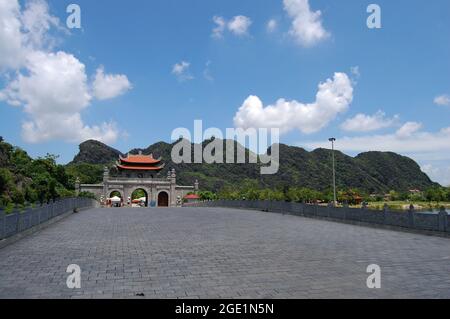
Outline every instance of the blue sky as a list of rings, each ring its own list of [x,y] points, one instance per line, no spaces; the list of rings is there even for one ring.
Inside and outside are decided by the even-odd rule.
[[[59,153],[61,162],[69,162],[76,153],[80,140],[92,136],[101,138],[123,152],[135,147],[145,147],[160,140],[170,142],[171,132],[178,127],[193,128],[194,119],[202,119],[206,127],[228,128],[236,126],[235,116],[243,126],[281,126],[285,128],[280,142],[311,148],[326,146],[328,137],[337,136],[337,148],[351,155],[367,150],[390,150],[413,157],[434,180],[450,185],[450,40],[450,3],[446,0],[422,1],[361,1],[288,0],[192,1],[80,1],[43,0],[21,1],[19,10],[9,5],[13,0],[0,0],[0,19],[21,23],[22,45],[14,48],[6,38],[0,41],[0,133],[6,140],[27,150],[32,156]],[[334,96],[324,101],[315,100],[319,84],[328,81],[332,90],[350,94],[341,106]],[[66,8],[71,2],[80,5],[82,29],[66,29]],[[381,7],[382,29],[368,29],[366,8],[372,2]],[[67,103],[65,87],[58,89],[62,96],[54,97],[51,88],[69,83],[75,93]],[[22,51],[26,57],[23,61],[2,60],[1,55],[21,56]],[[31,97],[42,98],[42,104],[28,103]],[[283,109],[277,101],[282,98],[286,102]],[[259,110],[257,115],[248,116],[250,110]],[[0,40],[8,35],[0,30]],[[33,82],[43,87],[34,90]],[[66,66],[74,72],[64,72]],[[264,106],[258,109],[258,100]],[[250,95],[258,98],[249,101]]]

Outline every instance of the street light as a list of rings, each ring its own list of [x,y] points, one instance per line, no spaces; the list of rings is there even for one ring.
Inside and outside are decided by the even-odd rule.
[[[333,187],[334,201],[333,203],[336,208],[337,203],[336,188],[336,181],[335,164],[335,160],[334,147],[334,143],[336,140],[336,138],[329,138],[329,140],[332,144],[332,161],[333,179]]]

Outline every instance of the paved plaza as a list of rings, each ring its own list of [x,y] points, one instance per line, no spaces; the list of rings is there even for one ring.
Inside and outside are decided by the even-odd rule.
[[[0,298],[423,298],[450,298],[450,239],[350,225],[286,215],[230,209],[210,208],[169,208],[165,209],[92,209],[75,214],[45,229],[0,250]],[[67,266],[74,263],[81,267],[81,289],[69,289],[66,284]],[[378,264],[381,268],[381,289],[368,289],[366,267],[371,264]]]

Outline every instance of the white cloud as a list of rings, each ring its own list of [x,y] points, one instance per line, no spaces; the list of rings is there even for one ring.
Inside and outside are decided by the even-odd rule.
[[[126,75],[121,75],[107,74],[105,75],[103,66],[97,69],[95,78],[93,84],[93,88],[94,96],[99,100],[104,100],[111,99],[124,94],[132,88],[132,86],[128,79]]]
[[[13,68],[19,67],[23,62],[24,57],[23,46],[24,37],[21,32],[20,9],[19,1],[9,0],[0,0],[0,69]]]
[[[223,17],[219,16],[214,16],[213,19],[213,21],[216,25],[212,32],[212,37],[216,38],[218,39],[223,37],[223,32],[225,31],[226,23],[225,19]]]
[[[238,36],[243,36],[248,34],[248,30],[250,26],[252,23],[251,19],[245,16],[240,15],[232,18],[232,20],[228,23],[228,27],[229,31]]]
[[[431,163],[433,164],[428,163],[421,166],[422,171],[428,175],[432,180],[437,181],[441,184],[441,185],[450,187],[450,166],[446,163],[441,164]]]
[[[172,69],[172,74],[174,74],[180,82],[181,81],[185,81],[194,79],[194,77],[189,73],[190,63],[185,61],[181,61],[183,62],[177,63],[175,64]]]
[[[329,79],[325,82],[319,84],[315,102],[308,104],[295,101],[287,101],[284,99],[279,99],[275,104],[264,107],[262,101],[256,96],[249,96],[240,108],[234,118],[234,123],[236,127],[245,129],[252,128],[279,128],[282,134],[295,129],[307,134],[319,131],[330,123],[337,115],[346,111],[353,99],[353,88],[350,80],[345,73],[335,73],[333,79]]]
[[[329,34],[322,25],[321,15],[321,11],[311,11],[310,5],[308,0],[284,0],[284,9],[293,20],[289,34],[301,45],[307,47],[312,46],[329,37]]]
[[[384,128],[390,127],[394,125],[398,120],[399,116],[395,116],[392,118],[386,118],[386,113],[379,111],[373,115],[359,114],[352,118],[346,120],[341,126],[344,131],[353,132],[366,132],[375,131]]]
[[[450,106],[450,96],[445,94],[443,95],[438,96],[434,99],[434,103],[440,106]]]
[[[266,27],[267,31],[267,32],[271,33],[275,31],[277,29],[278,25],[277,21],[274,19],[270,19],[267,23]]]
[[[71,113],[79,111],[88,106],[91,99],[86,81],[85,66],[73,56],[64,52],[52,53],[46,53],[39,51],[29,54],[26,65],[30,75],[24,75],[20,74],[8,87],[5,92],[14,100],[20,100],[25,106],[25,111],[30,114],[35,114],[37,115],[50,113],[57,109],[59,113]]]
[[[26,32],[24,34],[27,39],[26,41],[35,48],[41,48],[49,44],[52,45],[53,43],[52,39],[47,36],[48,31],[53,27],[60,27],[58,18],[51,15],[50,16],[48,4],[43,0],[34,0],[28,2],[24,11],[21,18],[24,31]]]
[[[413,154],[415,158],[422,160],[441,160],[450,159],[450,127],[441,130],[437,132],[425,132],[418,129],[418,123],[412,124],[412,122],[404,125],[401,129],[394,133],[375,135],[366,135],[355,137],[346,137],[338,138],[336,145],[337,149],[344,151],[351,152],[380,151],[391,151],[406,154]],[[329,141],[313,141],[299,144],[311,149],[320,148],[329,148]]]
[[[29,75],[20,74],[3,92],[7,97],[8,103],[18,106],[23,106],[30,119],[22,125],[22,135],[25,141],[35,143],[58,139],[70,142],[79,142],[90,138],[94,138],[107,143],[114,142],[119,135],[113,123],[104,123],[100,126],[87,126],[82,123],[80,112],[89,106],[92,98],[90,94],[84,65],[72,55],[63,52],[51,53],[37,51],[28,55],[26,65]]]
[[[395,152],[409,157],[417,161],[422,166],[422,170],[429,175],[432,180],[436,181],[443,185],[450,185],[450,166],[448,165],[450,158],[450,127],[444,128],[437,132],[428,132],[420,130],[420,123],[410,122],[404,125],[401,129],[393,133],[376,135],[366,135],[355,137],[342,137],[337,139],[335,146],[338,150],[349,153],[356,153],[372,151]],[[298,145],[309,149],[324,148],[329,148],[331,144],[326,140],[316,141],[298,143]]]
[[[27,2],[25,9],[22,12],[18,0],[0,0],[0,70],[17,69],[23,67],[28,54],[46,47],[51,47],[56,41],[46,33],[53,27],[61,29],[58,18],[50,15],[48,5],[44,0],[31,0]]]
[[[406,122],[402,127],[397,130],[396,135],[400,138],[407,138],[411,137],[414,133],[418,132],[422,127],[422,125],[421,123],[413,122]]]
[[[48,33],[53,28],[61,29],[58,19],[50,15],[47,3],[43,0],[30,0],[22,11],[17,0],[0,0],[0,69],[9,83],[4,89],[0,90],[0,101],[5,101],[12,106],[23,107],[27,117],[26,121],[22,124],[22,136],[27,142],[36,143],[53,140],[62,140],[70,142],[78,142],[92,138],[108,143],[114,142],[117,138],[119,133],[114,123],[110,122],[92,126],[85,125],[81,118],[81,111],[90,106],[93,97],[91,91],[96,95],[101,91],[100,97],[112,96],[121,93],[124,88],[124,76],[106,75],[97,71],[96,84],[107,83],[112,86],[108,91],[99,89],[101,85],[91,88],[87,82],[87,77],[84,64],[71,54],[64,52],[50,52],[54,42]]]
[[[119,135],[119,132],[114,122],[104,123],[99,126],[88,126],[84,124],[79,113],[69,115],[53,113],[37,117],[32,121],[27,121],[22,126],[22,135],[25,141],[32,143],[39,143],[56,139],[74,143],[78,143],[90,139],[94,139],[106,143],[112,143],[116,141]]]
[[[248,17],[242,15],[238,15],[233,17],[229,22],[224,17],[218,16],[213,16],[213,21],[216,25],[212,32],[212,37],[218,39],[223,38],[223,35],[226,29],[232,33],[237,36],[243,36],[248,35],[248,30],[252,23],[252,20]]]

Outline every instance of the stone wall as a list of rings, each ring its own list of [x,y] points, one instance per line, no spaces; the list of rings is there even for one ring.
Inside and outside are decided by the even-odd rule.
[[[426,232],[433,232],[450,235],[450,217],[443,207],[439,213],[433,213],[417,212],[412,209],[406,212],[400,212],[390,211],[386,205],[383,211],[370,210],[366,208],[335,207],[304,204],[300,203],[268,201],[219,200],[215,201],[192,203],[184,205],[190,207],[223,207],[258,210],[307,217],[323,218],[335,221],[341,221],[351,223],[358,223],[384,226],[401,229],[407,229]]]
[[[34,208],[27,208],[23,210],[16,209],[8,214],[0,208],[0,240],[6,239],[47,222],[59,216],[72,211],[75,209],[81,209],[91,207],[95,207],[97,203],[95,200],[84,198],[68,198],[49,204],[45,204],[42,206],[38,205]]]
[[[79,192],[87,192],[92,193],[97,197],[95,198],[100,199],[103,194],[103,184],[93,185],[85,184],[81,184],[78,189],[75,189]]]
[[[148,203],[158,203],[158,195],[162,192],[167,192],[169,199],[169,206],[174,207],[178,206],[178,204],[188,193],[196,191],[198,188],[198,183],[194,186],[181,186],[176,184],[176,177],[155,179],[136,179],[130,178],[106,177],[102,184],[93,185],[85,184],[78,184],[77,191],[80,192],[89,192],[95,194],[96,198],[99,200],[110,197],[111,193],[116,191],[120,193],[122,200],[123,198],[126,202],[129,197],[131,198],[134,191],[141,189],[145,191],[148,198]]]

